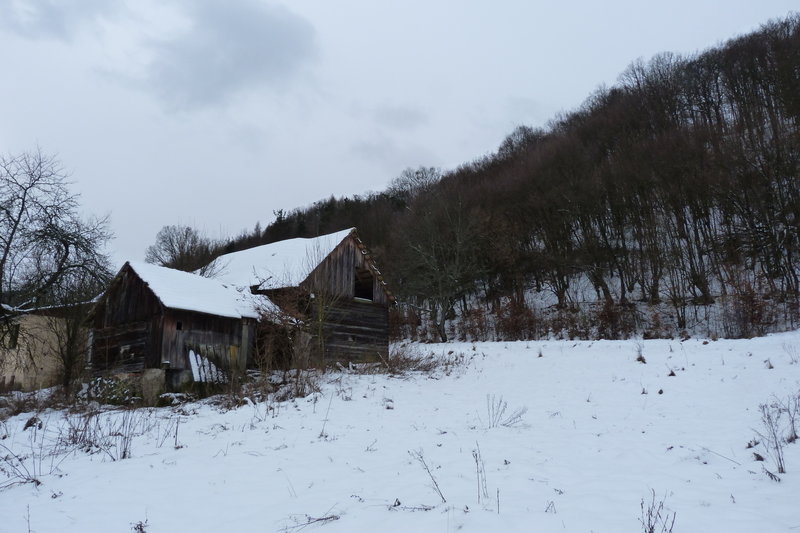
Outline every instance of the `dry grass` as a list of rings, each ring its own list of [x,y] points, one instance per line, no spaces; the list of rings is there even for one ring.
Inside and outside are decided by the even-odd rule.
[[[449,375],[455,368],[466,365],[470,360],[462,353],[457,353],[451,350],[447,354],[431,352],[424,353],[418,345],[404,343],[393,346],[390,350],[388,358],[381,357],[381,365],[376,365],[371,368],[373,373],[388,373],[389,375],[402,376],[412,373],[434,374],[439,372]]]

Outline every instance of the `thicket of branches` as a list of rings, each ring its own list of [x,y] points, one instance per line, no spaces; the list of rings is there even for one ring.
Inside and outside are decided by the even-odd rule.
[[[83,368],[86,348],[86,330],[84,322],[90,300],[99,294],[110,277],[107,258],[103,249],[110,236],[106,218],[83,218],[80,213],[79,196],[70,190],[71,182],[56,158],[37,151],[0,157],[0,370],[43,368],[49,354],[56,356],[60,380],[66,390]],[[41,323],[28,323],[21,329],[20,322],[28,312],[42,317]]]
[[[685,57],[667,53],[630,65],[614,87],[599,88],[580,108],[555,119],[544,129],[520,127],[507,137],[495,153],[440,176],[436,169],[406,170],[386,191],[360,197],[324,200],[289,213],[278,211],[274,223],[229,242],[226,252],[292,237],[318,235],[354,225],[383,265],[399,298],[427,310],[444,339],[444,320],[460,306],[464,314],[478,301],[526,312],[526,296],[532,289],[551,293],[557,309],[572,308],[571,290],[578,280],[588,281],[608,314],[639,301],[672,307],[678,329],[686,327],[686,306],[711,304],[722,297],[740,326],[729,335],[750,335],[769,325],[775,309],[794,321],[800,294],[798,263],[800,228],[800,16],[793,15],[700,54]]]
[[[157,233],[155,243],[147,248],[145,255],[146,262],[166,267],[189,272],[197,271],[202,275],[210,275],[214,272],[209,271],[211,261],[222,253],[220,244],[207,237],[193,227],[182,225],[169,225],[164,227]]]
[[[101,250],[110,236],[106,218],[81,218],[79,211],[79,197],[70,191],[68,178],[57,159],[38,151],[0,157],[0,305],[0,321],[6,321],[22,310],[53,304],[53,293],[71,285],[70,279],[90,276],[99,277],[107,272],[107,259]]]

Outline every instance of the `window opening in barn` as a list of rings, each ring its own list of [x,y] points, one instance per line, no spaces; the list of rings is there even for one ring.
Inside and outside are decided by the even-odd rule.
[[[368,269],[357,268],[355,274],[354,298],[372,301],[373,299],[373,277],[371,273]]]
[[[177,321],[176,326],[176,330],[182,330],[182,323],[181,321]]]

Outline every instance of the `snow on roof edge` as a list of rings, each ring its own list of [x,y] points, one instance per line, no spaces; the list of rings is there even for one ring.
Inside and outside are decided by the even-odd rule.
[[[166,308],[207,314],[230,318],[259,318],[259,308],[267,304],[261,297],[225,284],[217,280],[206,278],[195,274],[146,263],[128,261],[124,264],[134,271]]]
[[[258,287],[268,289],[274,289],[297,286],[308,277],[313,270],[328,257],[337,246],[357,230],[354,226],[337,232],[310,238],[296,238],[279,241],[222,255],[209,264],[212,270],[216,270],[215,278],[222,282],[240,287]]]

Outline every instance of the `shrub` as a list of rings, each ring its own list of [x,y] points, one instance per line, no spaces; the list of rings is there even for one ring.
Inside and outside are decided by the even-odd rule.
[[[513,427],[519,425],[522,421],[528,409],[524,406],[507,413],[508,407],[507,403],[501,395],[499,398],[494,395],[487,395],[486,400],[487,421],[484,425],[489,429],[499,427]]]
[[[402,375],[407,373],[416,371],[425,372],[431,372],[439,366],[440,362],[432,353],[428,354],[423,354],[418,346],[407,344],[396,345],[391,348],[387,359],[382,359],[382,363],[389,374],[393,374]]]
[[[46,409],[57,405],[57,395],[51,394],[52,389],[29,392],[21,392],[15,391],[0,397],[0,420],[4,420],[12,416],[24,413],[36,412],[40,412]]]
[[[524,301],[520,301],[516,299],[511,299],[506,303],[498,307],[496,326],[498,336],[507,340],[520,340],[535,339],[540,329],[540,321],[534,312]]]
[[[79,415],[66,417],[66,424],[59,429],[58,447],[65,450],[79,450],[89,454],[102,453],[113,461],[128,459],[132,456],[132,447],[134,439],[148,432],[153,427],[153,422],[149,412],[138,409],[126,409],[121,411],[103,412],[91,410]]]
[[[772,458],[778,473],[786,473],[785,466],[783,448],[784,444],[783,431],[781,422],[784,411],[779,403],[775,401],[769,404],[760,404],[759,407],[763,432],[756,431],[764,447],[766,454]]]
[[[643,533],[672,533],[676,516],[675,512],[670,513],[665,507],[666,496],[658,501],[654,492],[656,491],[651,489],[651,497],[648,503],[643,497],[640,504],[641,512],[641,516],[639,520],[642,527]]]
[[[467,341],[471,340],[476,341],[484,341],[489,340],[490,333],[489,323],[484,309],[480,305],[474,308],[468,309],[462,316],[461,324],[462,332],[462,340]]]
[[[597,334],[598,338],[613,339],[628,338],[631,334],[637,330],[637,324],[639,320],[635,306],[631,305],[617,305],[606,302],[596,312]]]
[[[749,280],[736,279],[732,284],[732,291],[723,303],[723,317],[726,336],[733,338],[749,338],[762,335],[767,332],[774,321],[774,310],[768,301],[761,295],[765,292],[762,287],[757,287]]]
[[[77,394],[79,398],[108,405],[127,406],[134,405],[142,401],[141,383],[136,378],[129,378],[123,379],[103,377],[98,377],[94,379]]]
[[[395,341],[405,339],[417,340],[419,338],[425,338],[419,336],[418,328],[422,325],[422,320],[417,310],[410,306],[398,306],[390,308],[389,313],[389,336],[390,340]]]
[[[402,376],[412,372],[417,372],[429,374],[440,372],[448,376],[455,369],[465,366],[472,359],[466,357],[464,353],[451,350],[446,354],[437,355],[433,352],[423,353],[417,344],[399,344],[391,347],[388,358],[381,357],[381,365],[371,366],[364,369],[369,372],[379,372],[384,371],[392,375]]]

